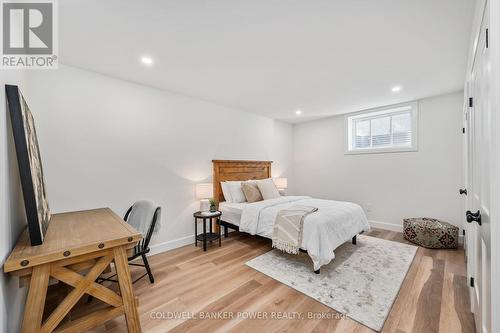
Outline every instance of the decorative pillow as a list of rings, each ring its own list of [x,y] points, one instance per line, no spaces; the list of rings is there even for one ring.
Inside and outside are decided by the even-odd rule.
[[[226,202],[231,203],[232,201],[232,199],[229,187],[227,183],[225,182],[221,182],[221,186],[224,197]]]
[[[228,185],[230,193],[232,200],[231,202],[237,203],[241,203],[246,202],[246,198],[242,190],[241,183],[243,182],[239,181],[227,181],[226,184]]]
[[[245,196],[247,201],[251,203],[254,202],[260,201],[264,200],[259,189],[255,181],[246,181],[241,184],[242,190]]]
[[[264,200],[272,199],[274,198],[278,198],[281,196],[274,182],[271,178],[267,179],[257,181],[257,185],[259,189]]]

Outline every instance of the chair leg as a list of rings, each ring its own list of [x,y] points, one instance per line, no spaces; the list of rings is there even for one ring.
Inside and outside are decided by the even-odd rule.
[[[154,278],[152,272],[150,268],[149,263],[145,254],[142,254],[142,257],[146,270],[149,277],[150,283],[154,283]]]

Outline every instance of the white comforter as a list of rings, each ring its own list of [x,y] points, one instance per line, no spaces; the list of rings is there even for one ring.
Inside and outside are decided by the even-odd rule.
[[[303,238],[301,248],[307,251],[313,262],[314,271],[327,264],[335,257],[334,250],[357,234],[370,229],[365,213],[359,205],[353,203],[318,199],[305,196],[285,196],[278,198],[247,204],[242,212],[239,230],[254,235],[256,234],[268,238],[272,238],[272,232],[276,217],[279,211],[297,205],[304,205],[316,207],[318,211],[306,216],[303,227]]]

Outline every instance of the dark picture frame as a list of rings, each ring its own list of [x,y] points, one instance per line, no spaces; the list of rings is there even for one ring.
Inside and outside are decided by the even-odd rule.
[[[12,85],[5,85],[8,107],[10,115],[17,158],[23,195],[30,239],[32,246],[40,245],[42,244],[50,222],[50,213],[38,142],[33,115],[20,91],[18,86]]]

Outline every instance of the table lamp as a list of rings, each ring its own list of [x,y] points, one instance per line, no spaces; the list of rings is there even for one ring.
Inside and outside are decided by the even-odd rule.
[[[209,199],[213,197],[213,184],[209,183],[204,183],[202,184],[196,184],[196,197],[201,200],[200,201],[200,211],[208,211],[210,210],[210,206]]]
[[[287,178],[275,178],[273,179],[276,186],[280,193],[280,194],[284,195],[285,190],[287,187]]]

